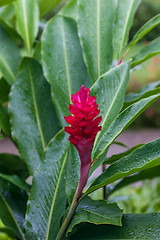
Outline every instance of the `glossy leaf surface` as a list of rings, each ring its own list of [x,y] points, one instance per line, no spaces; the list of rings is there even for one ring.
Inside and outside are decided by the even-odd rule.
[[[119,66],[112,69],[100,77],[91,88],[91,95],[96,96],[96,101],[99,106],[101,117],[102,115],[102,121],[100,125],[102,126],[102,130],[98,133],[95,142],[95,149],[94,147],[92,154],[94,160],[95,157],[96,159],[98,154],[97,149],[99,142],[103,135],[107,130],[109,126],[121,109],[123,105],[124,97],[124,96],[129,79],[129,64],[123,64]]]
[[[28,209],[27,213],[26,220],[27,240],[35,240],[38,235],[41,239],[50,240],[55,239],[60,227],[60,221],[63,214],[65,210],[66,204],[65,181],[65,169],[67,157],[67,150],[69,142],[67,134],[62,130],[56,135],[50,143],[46,151],[45,155],[44,160],[34,177],[30,199],[28,203]]]
[[[139,53],[138,52],[135,56],[134,55],[132,59],[132,63],[131,67],[134,67],[139,64],[156,55],[159,53],[160,53],[160,37],[158,38],[157,38],[150,43],[145,46],[141,49]]]
[[[87,197],[80,202],[73,218],[67,232],[71,232],[75,225],[86,222],[91,223],[93,223],[97,225],[102,224],[111,224],[121,226],[121,219],[123,211],[124,210],[120,210],[116,203],[111,204],[107,204],[106,201],[102,200],[92,200],[91,198]]]
[[[99,144],[96,150],[97,152],[97,154],[93,157],[96,158],[102,154],[110,145],[115,139],[115,138],[119,136],[121,132],[125,130],[142,112],[156,100],[160,97],[160,94],[156,94],[147,98],[142,99],[139,101],[131,105],[119,114],[111,124],[106,132],[105,131],[99,142]]]
[[[0,44],[0,70],[2,73],[2,74],[9,84],[12,85],[15,81],[16,75],[21,58],[20,56],[20,52],[13,40],[11,38],[5,31],[1,24],[0,25],[0,37],[1,35]],[[14,62],[13,60],[14,58]]]
[[[160,148],[159,150],[160,139],[157,140],[140,147],[128,155],[122,158],[107,168],[107,170],[98,177],[93,183],[87,192],[88,193],[93,191],[101,187],[113,182],[130,175],[137,172],[153,167],[160,165]]]
[[[32,49],[32,45],[36,36],[38,32],[39,14],[38,4],[36,0],[18,0],[15,5],[16,7],[16,22],[17,30],[20,35],[24,41],[29,55],[31,55]]]
[[[0,182],[0,209],[1,209],[0,213],[0,217],[5,225],[11,229],[20,239],[25,240],[26,240],[24,233],[24,219],[26,208],[27,196],[23,191],[11,184],[6,181],[1,179]]]
[[[112,31],[115,9],[115,1],[109,0],[79,0],[78,5],[78,24],[79,36],[81,41],[83,52],[84,57],[88,70],[91,80],[92,84],[103,74],[111,67],[112,63]]]
[[[87,72],[82,56],[82,52],[78,36],[76,24],[73,20],[62,16],[58,16],[49,21],[45,29],[42,40],[42,47],[43,67],[44,73],[52,88],[52,98],[56,108],[61,124],[62,125],[67,125],[63,117],[69,115],[69,111],[68,107],[71,101],[71,93],[75,94],[79,90],[82,85],[88,86],[88,77]]]
[[[141,1],[142,0],[122,0],[124,1],[118,0],[117,2],[117,6],[115,19],[114,26],[113,37],[114,55],[116,59],[119,59],[122,51],[124,47],[127,43],[128,41],[129,31],[132,25],[133,21],[134,15]]]
[[[72,240],[94,240],[115,239],[158,239],[160,235],[159,223],[160,221],[160,213],[151,213],[147,214],[124,214],[122,220],[122,227],[110,225],[105,225],[96,226],[92,224],[83,224],[79,230],[72,236],[67,239]]]
[[[17,144],[22,158],[25,162],[31,174],[35,171],[41,162],[45,149],[48,143],[57,131],[58,127],[52,102],[50,96],[50,87],[46,80],[44,79],[41,67],[35,60],[26,58],[23,62],[20,69],[16,82],[12,89],[10,96],[10,104],[9,106],[11,119],[12,133],[13,137]]]
[[[133,46],[134,45],[142,38],[150,31],[155,27],[160,24],[160,14],[158,14],[152,18],[140,28],[133,38],[130,44],[130,46]]]

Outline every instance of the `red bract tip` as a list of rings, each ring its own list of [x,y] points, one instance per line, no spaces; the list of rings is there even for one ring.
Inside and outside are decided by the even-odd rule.
[[[97,126],[101,123],[102,117],[97,117],[101,111],[97,109],[99,107],[96,103],[96,98],[95,96],[91,97],[90,94],[90,90],[84,86],[82,85],[80,90],[74,95],[72,93],[71,99],[74,105],[70,104],[69,109],[72,115],[67,116],[69,117],[64,117],[67,123],[68,122],[71,126],[69,127],[65,127],[65,131],[69,134],[70,134],[69,140],[77,149],[78,150],[81,162],[81,175],[77,193],[78,197],[80,195],[87,181],[89,172],[91,165],[91,154],[93,147],[95,138],[97,133],[101,130],[101,126]]]

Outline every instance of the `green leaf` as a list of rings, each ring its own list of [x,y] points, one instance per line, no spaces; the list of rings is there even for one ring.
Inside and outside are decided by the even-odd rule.
[[[141,113],[155,101],[160,97],[160,94],[156,94],[147,98],[142,99],[139,101],[131,105],[120,113],[111,124],[108,129],[103,135],[98,143],[99,144],[95,147],[96,151],[94,155],[94,158],[98,158],[111,144],[115,139],[115,138],[119,136],[121,132],[125,130]]]
[[[114,55],[116,59],[119,59],[121,55],[121,53],[124,47],[127,43],[128,41],[129,31],[133,23],[133,19],[136,11],[141,1],[142,0],[122,0],[124,1],[118,0],[117,7],[116,15],[114,24],[113,35],[113,41],[114,51]]]
[[[140,40],[150,31],[155,27],[160,24],[160,14],[158,14],[152,18],[141,27],[135,35],[132,40],[130,44],[130,48],[131,47],[134,45]]]
[[[38,2],[40,10],[40,15],[43,16],[47,14],[49,12],[53,10],[53,8],[54,8],[64,0],[51,0],[53,1],[49,0],[38,0]]]
[[[131,176],[129,176],[123,179],[117,184],[113,187],[109,193],[110,194],[111,194],[116,191],[123,187],[124,187],[130,184],[135,183],[135,182],[144,180],[149,179],[153,179],[160,176],[160,166],[158,166],[148,169],[142,171],[138,173]]]
[[[64,116],[69,115],[69,110],[68,106],[71,102],[71,93],[75,94],[79,90],[82,85],[88,86],[88,77],[87,72],[82,56],[82,52],[79,41],[78,36],[76,24],[73,20],[62,16],[58,16],[50,20],[48,24],[47,24],[43,34],[42,43],[42,49],[43,67],[44,73],[52,88],[52,98],[56,108],[60,121],[62,125],[66,125],[64,118]]]
[[[137,145],[132,148],[131,148],[128,150],[124,152],[114,155],[113,155],[105,160],[104,163],[109,164],[111,164],[117,161],[121,158],[129,154],[141,146],[145,144],[139,144]]]
[[[114,1],[110,0],[106,1],[107,0],[96,1],[98,0],[79,0],[78,5],[78,24],[79,36],[81,41],[83,52],[84,57],[88,70],[91,80],[92,84],[103,74],[109,70],[112,64],[112,30],[114,17],[115,7]]]
[[[78,13],[78,5],[77,1],[79,0],[70,0],[72,1],[68,1],[70,2],[64,6],[60,11],[59,14],[64,16],[67,17],[71,18],[76,21],[77,21]]]
[[[3,78],[1,78],[0,81],[0,103],[3,103],[8,101],[8,96],[10,91],[10,87],[6,80]]]
[[[29,174],[25,164],[20,158],[19,156],[14,155],[5,153],[1,153],[0,156],[0,173],[7,174],[14,174],[19,176],[20,178],[25,179],[27,178]]]
[[[133,56],[132,60],[132,64],[131,66],[132,68],[139,64],[156,55],[159,53],[160,53],[160,37],[157,38],[150,43],[148,44],[140,50],[140,52],[134,56]]]
[[[16,24],[17,30],[20,35],[24,41],[25,44],[29,55],[32,55],[32,45],[36,36],[38,32],[39,14],[38,4],[36,0],[18,0],[15,5],[16,7]]]
[[[41,45],[41,41],[40,41],[36,44],[36,48],[35,46],[33,57],[41,64],[42,64],[42,60],[41,47],[42,43]]]
[[[125,108],[134,103],[135,102],[139,101],[139,100],[144,98],[149,97],[156,94],[160,92],[160,88],[158,88],[160,85],[160,79],[159,81],[153,82],[149,84],[148,84],[141,89],[140,92],[136,93],[129,93],[129,94],[125,96],[125,100],[123,108]]]
[[[85,197],[79,204],[74,216],[69,227],[67,231],[67,233],[71,232],[74,227],[78,224],[86,222],[91,223],[93,223],[97,225],[102,224],[111,224],[121,226],[121,221],[123,210],[120,210],[116,203],[108,204],[103,200],[92,200],[91,198],[87,197]]]
[[[106,171],[99,176],[93,183],[89,189],[87,190],[87,194],[113,182],[137,172],[160,165],[160,150],[159,146],[160,142],[160,139],[159,139],[144,145],[138,148],[134,151],[128,155],[123,157],[116,162],[109,166]]]
[[[50,143],[46,151],[45,157],[43,162],[33,178],[33,182],[31,194],[28,204],[28,209],[26,217],[26,229],[27,239],[32,240],[37,239],[37,236],[43,239],[47,240],[51,240],[55,239],[60,227],[60,221],[63,214],[65,210],[66,204],[65,181],[65,167],[67,158],[68,138],[67,134],[65,134],[64,130],[61,130],[53,139]]]
[[[0,25],[0,34],[1,38],[0,57],[0,70],[2,73],[2,74],[9,84],[12,85],[15,81],[15,76],[17,72],[19,64],[21,59],[20,54],[20,52],[13,40],[10,37],[5,31],[1,24]],[[13,60],[14,58],[14,62]]]
[[[5,225],[13,231],[20,239],[25,240],[26,240],[24,233],[24,220],[26,208],[27,196],[25,192],[11,184],[4,180],[0,179],[0,209],[1,209],[0,213],[0,217]]]
[[[110,225],[104,225],[96,226],[93,224],[83,224],[75,234],[69,238],[67,239],[70,240],[94,240],[115,239],[159,239],[160,233],[159,222],[160,224],[160,213],[151,213],[147,214],[124,214],[122,220],[122,227]]]
[[[69,204],[71,205],[72,202],[76,192],[78,185],[80,177],[80,160],[78,152],[74,146],[72,145],[74,144],[69,143],[68,156],[67,154],[66,165],[66,176],[65,180],[66,188],[66,193]]]
[[[9,119],[9,115],[7,110],[4,106],[0,104],[0,127],[3,131],[6,135],[7,134],[8,137],[11,137],[10,126]]]
[[[97,148],[102,137],[107,130],[111,123],[117,115],[123,106],[124,96],[127,86],[129,79],[129,64],[122,64],[112,69],[100,77],[91,88],[91,95],[95,95],[96,97],[96,101],[99,105],[100,113],[102,116],[102,121],[101,123],[102,129],[97,135],[95,142],[94,148],[92,152],[92,159],[96,159],[99,152]]]
[[[22,158],[25,162],[31,175],[36,170],[40,163],[47,145],[58,129],[57,121],[52,103],[50,96],[50,87],[46,80],[44,79],[41,67],[36,60],[26,58],[22,63],[16,82],[13,87],[11,91],[9,108],[11,121],[12,131],[12,135],[16,142]]]
[[[7,5],[17,0],[0,0],[0,7]]]

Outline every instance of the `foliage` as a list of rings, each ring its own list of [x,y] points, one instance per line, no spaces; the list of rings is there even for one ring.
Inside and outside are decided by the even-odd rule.
[[[69,1],[62,9],[52,8],[58,5],[61,1],[49,1],[17,0],[15,1],[6,1],[7,5],[0,8],[0,116],[0,138],[7,135],[16,145],[19,151],[19,156],[4,153],[0,155],[0,217],[6,228],[1,227],[0,231],[22,240],[57,240],[62,239],[62,233],[65,232],[64,239],[91,239],[152,238],[158,238],[160,234],[159,230],[160,218],[158,213],[145,215],[125,214],[116,203],[109,203],[106,196],[102,200],[92,199],[91,194],[103,187],[104,191],[108,189],[108,195],[112,194],[115,190],[134,182],[137,178],[141,180],[158,175],[157,169],[160,165],[160,139],[137,146],[119,155],[106,159],[106,154],[109,147],[115,140],[135,119],[160,97],[159,82],[149,84],[138,93],[125,96],[130,77],[130,70],[160,52],[160,40],[159,36],[150,43],[135,52],[130,50],[152,29],[160,23],[158,15],[145,24],[128,44],[129,31],[133,23],[135,13],[141,1],[137,0],[75,0]],[[71,93],[75,94],[80,89],[81,85],[90,88],[91,96],[96,96],[102,118],[102,129],[96,136],[92,153],[92,162],[90,174],[101,165],[109,164],[108,168],[87,188],[75,203],[74,198],[80,177],[80,161],[78,153],[72,144],[68,141],[68,137],[63,128],[66,124],[63,116],[69,116],[69,105],[71,101]],[[113,190],[105,186],[115,182]],[[50,18],[50,10],[54,10],[55,16]],[[47,14],[46,20],[42,17]],[[136,177],[131,176],[137,173]],[[28,181],[28,177],[33,181]]]

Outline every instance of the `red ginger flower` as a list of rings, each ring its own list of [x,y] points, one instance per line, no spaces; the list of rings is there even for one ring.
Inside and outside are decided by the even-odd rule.
[[[91,158],[91,154],[93,147],[95,138],[97,133],[101,130],[101,126],[97,126],[101,123],[102,117],[96,117],[100,114],[100,110],[97,110],[98,106],[96,103],[96,98],[95,96],[91,97],[90,94],[90,90],[85,88],[86,87],[82,85],[80,90],[74,95],[72,93],[71,99],[74,105],[70,104],[69,107],[70,112],[74,115],[69,115],[68,117],[64,117],[67,123],[68,122],[71,126],[69,127],[65,127],[65,131],[69,134],[70,134],[69,141],[75,146],[78,151],[80,157],[81,163],[81,168],[80,181],[78,186],[77,195],[77,199],[81,194],[83,189],[87,181],[92,161]]]

